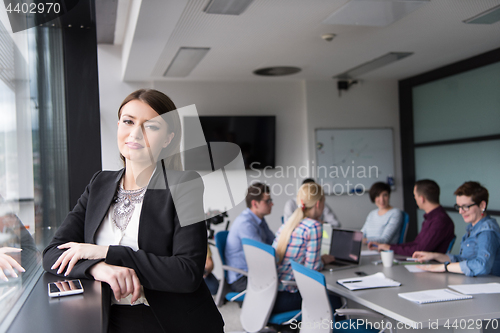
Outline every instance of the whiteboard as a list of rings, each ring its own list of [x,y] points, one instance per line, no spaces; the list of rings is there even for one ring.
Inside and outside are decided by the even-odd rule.
[[[369,189],[374,182],[387,182],[389,177],[394,177],[393,128],[376,128],[374,129],[316,129],[316,166],[313,176],[323,188],[326,194],[335,195],[345,194],[352,195],[360,195]]]

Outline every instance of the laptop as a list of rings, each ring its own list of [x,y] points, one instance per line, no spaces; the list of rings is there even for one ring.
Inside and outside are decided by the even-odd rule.
[[[363,233],[360,231],[333,228],[331,235],[330,254],[336,258],[335,262],[325,265],[324,269],[327,270],[332,271],[351,268],[359,265],[360,259],[360,255],[362,244]]]

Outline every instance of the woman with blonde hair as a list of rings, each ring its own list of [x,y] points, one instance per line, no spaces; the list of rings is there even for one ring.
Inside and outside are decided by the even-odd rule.
[[[318,271],[322,270],[324,264],[332,263],[335,259],[333,256],[325,254],[321,257],[321,245],[323,230],[322,222],[319,221],[324,208],[325,199],[322,187],[315,183],[306,183],[301,186],[297,195],[297,203],[298,207],[286,222],[280,228],[277,233],[273,246],[276,250],[278,262],[278,275],[280,281],[294,281],[290,260],[293,260],[307,267]],[[302,300],[299,292],[296,286],[286,285],[280,282],[278,289],[278,295],[273,309],[273,313],[277,313],[301,309]],[[339,298],[332,295],[329,299],[333,309],[340,307],[341,303]]]

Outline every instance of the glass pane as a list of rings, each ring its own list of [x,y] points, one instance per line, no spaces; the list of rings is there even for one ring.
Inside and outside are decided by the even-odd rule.
[[[427,178],[431,179],[437,182],[441,189],[441,193],[440,200],[443,206],[452,207],[455,203],[454,191],[462,184],[466,181],[478,181],[489,190],[489,203],[488,208],[494,210],[500,210],[500,178],[498,174],[500,163],[500,140],[488,141],[441,146],[423,147],[415,149],[415,168],[417,180]]]
[[[500,134],[500,75],[500,62],[418,86],[413,89],[414,143],[420,143],[453,139],[481,136],[495,134]]]
[[[33,158],[35,218],[35,237],[36,243],[41,250],[48,244],[57,228],[65,218],[69,210],[68,179],[66,133],[66,124],[64,94],[64,83],[62,49],[62,37],[60,29],[42,27],[29,29],[33,32],[30,36],[30,74],[37,79],[31,81],[32,98],[35,105],[32,114],[33,148]]]
[[[31,283],[37,280],[41,271],[41,252],[51,238],[42,236],[53,233],[69,210],[68,198],[66,128],[61,30],[37,27],[14,35],[7,32],[4,26],[0,22],[0,235],[0,272],[5,273],[7,280],[0,275],[0,331],[4,331],[14,317],[10,309],[20,309],[19,301],[29,294]],[[8,260],[8,256],[15,259],[26,271],[22,273],[20,268],[16,274],[9,273],[9,265],[16,268],[16,264]]]
[[[27,62],[21,46],[26,42],[26,34],[20,34],[15,43],[0,22],[0,153],[0,258],[0,268],[2,275],[0,279],[0,323],[12,308],[23,291],[24,286],[31,280],[38,266],[40,256],[30,232],[34,232],[33,184],[32,169],[29,80]],[[11,260],[12,258],[26,270],[24,274]],[[25,218],[24,225],[20,218]],[[11,273],[13,267],[17,272]]]

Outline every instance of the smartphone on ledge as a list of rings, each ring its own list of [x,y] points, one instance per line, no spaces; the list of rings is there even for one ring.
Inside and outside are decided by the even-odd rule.
[[[76,279],[77,280],[68,280],[52,282],[48,284],[48,295],[51,297],[57,297],[70,295],[79,294],[83,293],[84,289],[83,288],[80,280]]]

